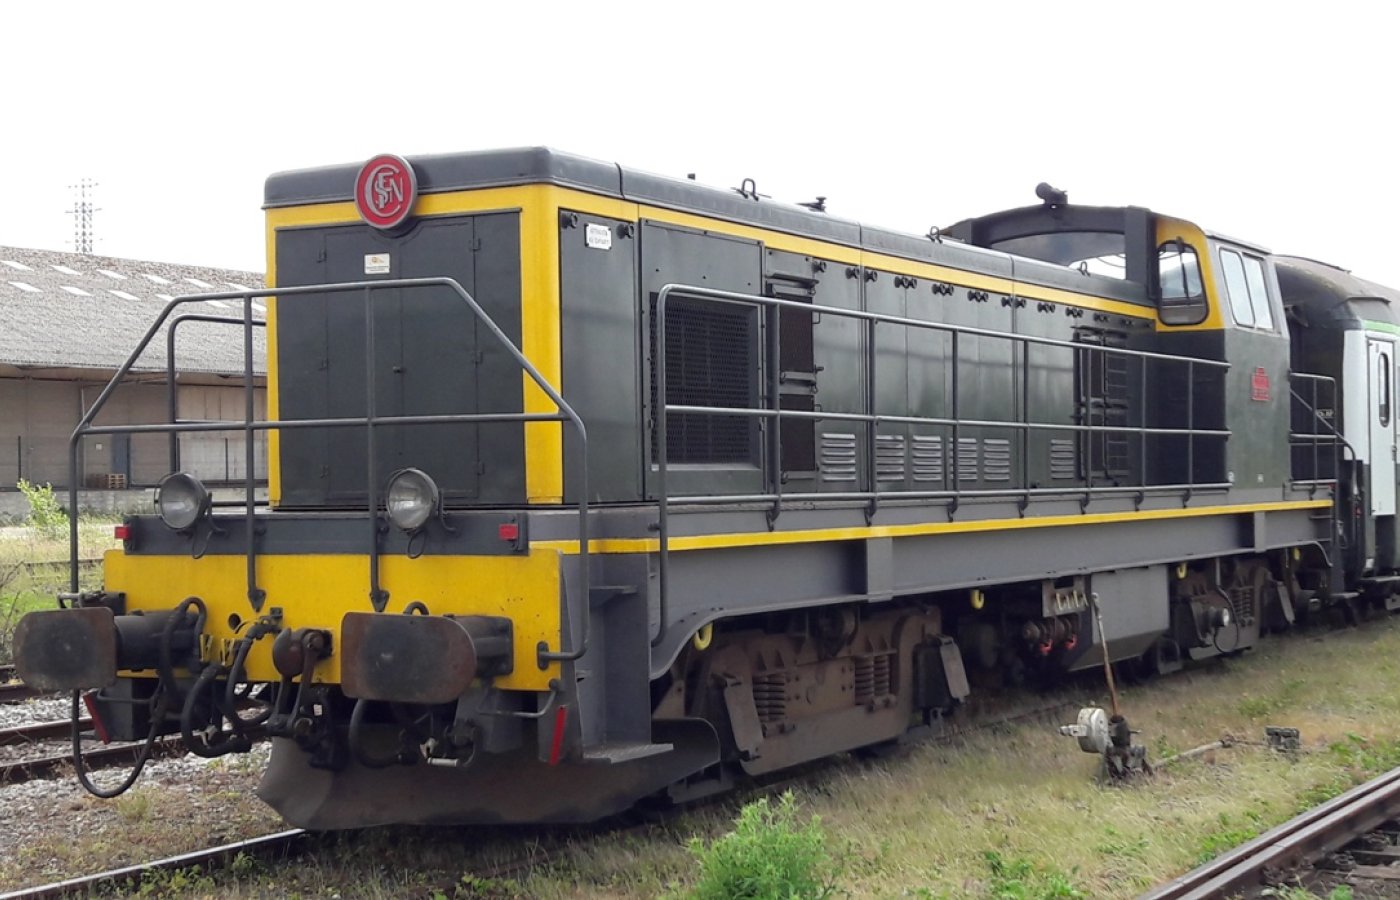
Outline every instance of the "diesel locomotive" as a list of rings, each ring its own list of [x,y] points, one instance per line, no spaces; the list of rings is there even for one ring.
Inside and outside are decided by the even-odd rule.
[[[131,740],[178,732],[201,755],[241,752],[265,734],[274,748],[259,794],[294,825],[328,829],[391,822],[565,822],[597,819],[649,798],[690,798],[817,757],[933,731],[972,691],[1118,661],[1155,673],[1247,647],[1323,607],[1397,606],[1395,293],[1326,264],[1288,258],[1143,208],[1076,205],[1044,185],[1038,203],[912,236],[765,199],[749,184],[727,191],[538,148],[402,158],[276,174],[265,185],[268,290],[211,295],[244,306],[232,325],[252,347],[252,301],[267,298],[267,419],[255,419],[250,348],[245,421],[94,425],[108,388],[72,439],[133,429],[172,441],[171,471],[157,490],[157,514],[126,518],[99,590],[65,592],[57,609],[30,613],[15,638],[25,680],[82,695],[108,735]],[[220,503],[178,463],[178,433],[235,427],[268,440],[267,503],[257,497],[251,463],[242,501]],[[147,342],[184,314],[178,297],[151,327]]]

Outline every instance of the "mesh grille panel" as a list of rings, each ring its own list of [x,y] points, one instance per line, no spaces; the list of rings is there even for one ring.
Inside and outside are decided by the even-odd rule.
[[[680,405],[750,408],[754,405],[753,310],[731,305],[678,298],[668,301],[666,330],[667,404]],[[674,413],[667,416],[668,463],[748,463],[754,459],[755,420],[734,416]],[[655,298],[652,302],[652,348],[655,355]],[[654,367],[651,394],[656,395]],[[658,449],[653,435],[653,458]]]

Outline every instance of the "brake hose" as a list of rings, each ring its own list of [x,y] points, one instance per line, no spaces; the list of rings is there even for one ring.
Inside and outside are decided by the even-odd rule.
[[[169,709],[172,694],[178,694],[178,684],[174,678],[171,648],[176,623],[183,619],[192,606],[198,608],[195,633],[200,634],[207,619],[207,607],[198,597],[190,596],[181,601],[163,627],[159,647],[158,677],[156,690],[150,701],[150,727],[133,768],[116,788],[102,789],[92,782],[82,754],[80,716],[81,692],[75,690],[72,694],[70,717],[73,760],[76,778],[87,792],[101,799],[112,799],[124,793],[132,787],[153,755],[156,740]]]

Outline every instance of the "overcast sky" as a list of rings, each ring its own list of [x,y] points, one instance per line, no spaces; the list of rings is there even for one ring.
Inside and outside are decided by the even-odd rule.
[[[7,3],[0,15],[0,245],[62,249],[72,247],[72,183],[95,178],[99,254],[263,271],[262,183],[271,171],[364,159],[378,152],[421,153],[540,144],[728,188],[754,177],[761,192],[791,202],[826,194],[832,213],[918,233],[972,215],[1034,202],[1034,184],[1045,179],[1081,203],[1144,205],[1277,250],[1320,258],[1400,287],[1400,261],[1388,224],[1400,206],[1396,175],[1396,7],[1342,3],[799,3],[533,2],[501,3],[54,3]]]

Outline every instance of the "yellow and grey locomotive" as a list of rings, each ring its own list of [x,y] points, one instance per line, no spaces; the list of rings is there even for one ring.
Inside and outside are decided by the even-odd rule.
[[[16,640],[23,676],[48,688],[94,690],[92,708],[122,738],[181,731],[194,751],[212,755],[244,749],[262,732],[275,746],[260,794],[294,824],[326,829],[384,822],[584,821],[655,795],[695,796],[751,775],[934,728],[975,686],[1089,667],[1109,655],[1159,671],[1248,646],[1322,603],[1389,602],[1396,561],[1392,326],[1388,308],[1342,272],[1294,262],[1146,209],[1075,206],[1049,188],[1038,205],[970,219],[917,238],[788,205],[540,149],[375,160],[273,176],[266,184],[269,289],[219,296],[244,304],[243,339],[252,348],[252,301],[267,296],[268,418],[238,424],[269,442],[268,505],[256,503],[251,465],[243,503],[223,506],[176,463],[158,491],[159,515],[128,518],[100,591],[65,595],[63,608],[26,617]],[[229,427],[227,422],[146,425],[148,434]],[[174,300],[147,339],[182,313]],[[87,418],[73,438],[106,433]]]

